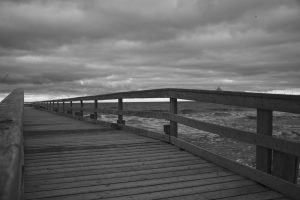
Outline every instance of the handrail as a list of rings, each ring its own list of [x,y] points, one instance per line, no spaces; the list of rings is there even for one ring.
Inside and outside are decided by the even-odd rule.
[[[163,89],[136,91],[98,95],[43,101],[33,103],[37,106],[53,111],[59,112],[62,102],[62,109],[63,113],[74,114],[83,117],[83,111],[87,111],[92,112],[91,117],[95,119],[98,112],[118,115],[117,125],[120,127],[125,127],[125,122],[122,115],[131,115],[143,117],[163,119],[170,121],[170,125],[164,127],[166,133],[169,134],[169,142],[175,141],[174,138],[177,138],[177,123],[183,124],[198,129],[218,134],[222,136],[256,145],[256,169],[266,173],[292,183],[297,183],[298,171],[299,169],[300,143],[277,138],[272,136],[273,111],[280,111],[300,114],[300,95],[288,95],[266,94],[241,92],[219,91],[176,89],[165,88]],[[244,107],[257,109],[257,133],[249,132],[205,122],[177,115],[177,99],[181,99],[220,104],[227,105]],[[170,108],[169,112],[156,112],[134,111],[123,110],[123,99],[131,99],[134,98],[170,98]],[[111,110],[98,108],[98,100],[107,100],[110,99],[118,99],[118,110]],[[84,102],[88,100],[94,100],[94,108],[84,108]],[[80,107],[76,108],[71,104],[75,101],[80,101]],[[64,104],[69,101],[69,107]],[[177,143],[182,145],[182,142]]]
[[[24,95],[24,91],[21,89],[16,89],[7,96],[0,104],[0,200],[15,200],[23,198],[23,170],[24,160],[23,137],[23,115]]]
[[[49,100],[40,102],[55,102],[89,100],[105,100],[116,99],[123,98],[121,99],[144,98],[173,98],[213,103],[251,108],[255,108],[266,109],[276,111],[288,112],[292,113],[296,113],[300,114],[300,95],[289,95],[271,94],[255,93],[243,92],[221,91],[199,90],[182,89],[168,88],[163,89],[159,89],[136,91],[124,92],[99,95],[85,96],[70,98]]]

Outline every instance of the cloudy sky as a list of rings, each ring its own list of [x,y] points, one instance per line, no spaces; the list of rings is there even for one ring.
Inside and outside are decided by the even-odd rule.
[[[66,97],[108,93],[122,91],[171,87],[201,89],[214,89],[220,85],[224,90],[245,91],[256,91],[285,90],[300,91],[300,0],[158,0],[87,0],[27,0],[17,1],[1,0],[0,8],[0,97],[15,88],[22,87],[26,92],[26,100]]]

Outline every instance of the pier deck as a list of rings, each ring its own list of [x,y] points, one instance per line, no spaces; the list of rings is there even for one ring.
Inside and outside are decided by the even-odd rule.
[[[102,199],[135,199],[139,200],[156,199],[253,199],[257,200],[270,199],[282,200],[288,198],[257,183],[234,173],[165,142],[141,136],[124,131],[72,119],[29,107],[24,107],[25,169],[24,182],[25,186],[25,199],[59,199],[63,200]]]

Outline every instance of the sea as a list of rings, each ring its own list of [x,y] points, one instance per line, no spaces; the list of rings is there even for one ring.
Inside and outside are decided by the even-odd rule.
[[[204,103],[191,101],[178,102],[178,114],[190,118],[219,125],[225,126],[237,129],[254,133],[256,132],[256,110],[247,108],[208,103]],[[178,137],[210,151],[223,156],[227,158],[248,166],[255,167],[255,146],[250,144],[241,142],[227,138],[222,137],[216,134],[203,131],[179,124],[178,127]],[[300,114],[295,114],[275,111],[273,114],[273,135],[276,137],[296,142],[300,142]],[[126,125],[141,128],[163,134],[163,125],[168,124],[170,121],[152,118],[144,118],[133,116],[123,116],[124,120],[126,121]],[[124,110],[162,112],[169,112],[169,102],[126,102],[122,104]],[[117,115],[104,114],[98,113],[98,120],[110,122],[116,122],[117,118]],[[105,109],[117,109],[117,103],[99,103],[97,107]],[[93,107],[93,104],[87,103],[84,107]],[[91,113],[85,113],[86,118]],[[73,104],[75,107],[80,105]]]

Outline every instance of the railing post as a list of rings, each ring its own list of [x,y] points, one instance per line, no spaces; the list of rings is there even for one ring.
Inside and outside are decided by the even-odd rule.
[[[57,101],[57,110],[55,111],[59,112],[60,108],[59,110],[59,101]]]
[[[98,101],[96,98],[94,101],[94,108],[97,109],[98,107]],[[94,119],[97,120],[97,111],[95,111],[94,114]]]
[[[53,100],[52,105],[52,111],[55,111],[55,104],[54,106],[55,102]]]
[[[299,158],[296,156],[286,153],[274,150],[273,153],[273,161],[272,174],[283,179],[293,183],[297,184],[298,175],[299,171]]]
[[[70,103],[70,115],[73,115],[72,102],[71,100]]]
[[[267,135],[272,136],[272,127],[273,119],[272,112],[271,110],[257,109],[257,134]],[[272,159],[272,150],[264,147],[258,146],[256,146],[256,169],[263,171],[267,173],[271,173]]]
[[[84,105],[83,104],[83,100],[80,100],[80,110],[81,108],[80,112],[80,116],[83,117],[83,110],[82,110]]]
[[[174,136],[177,137],[178,135],[178,127],[177,122],[171,121],[170,122],[170,136]],[[170,98],[170,113],[175,114],[177,114],[177,99],[175,98]]]
[[[65,101],[63,101],[62,104],[62,112],[65,113]]]
[[[118,110],[121,111],[123,110],[123,100],[124,99],[120,98],[118,100]],[[117,123],[120,124],[125,124],[125,121],[123,119],[123,115],[118,115],[118,118]]]

